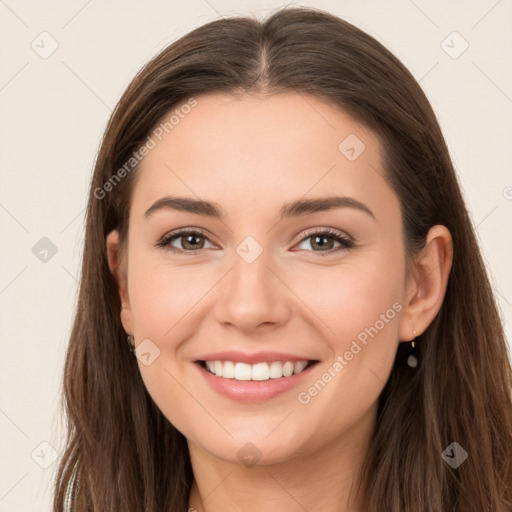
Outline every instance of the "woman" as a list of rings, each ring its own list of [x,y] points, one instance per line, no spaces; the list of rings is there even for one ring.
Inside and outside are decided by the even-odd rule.
[[[89,200],[79,301],[65,366],[64,394],[70,432],[56,482],[54,510],[62,511],[68,497],[72,511],[294,510],[408,512],[512,510],[512,437],[511,372],[503,331],[476,239],[437,120],[417,82],[393,55],[369,35],[330,14],[315,9],[282,9],[263,22],[245,18],[221,19],[198,28],[165,49],[142,69],[123,95],[109,122],[95,167]]]

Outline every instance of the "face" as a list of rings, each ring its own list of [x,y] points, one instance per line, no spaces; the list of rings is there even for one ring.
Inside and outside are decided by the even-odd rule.
[[[287,93],[265,98],[246,95],[239,99],[222,95],[199,96],[195,107],[158,140],[143,161],[133,193],[129,221],[127,260],[123,262],[127,283],[124,289],[121,282],[123,326],[136,338],[139,369],[148,391],[164,415],[198,448],[218,458],[239,463],[249,456],[270,464],[313,452],[374,421],[377,401],[391,370],[400,336],[402,306],[406,296],[406,272],[399,201],[385,179],[378,136],[335,107],[312,96]],[[170,196],[189,200],[173,203],[159,200]],[[199,199],[213,205],[191,208]],[[327,198],[337,198],[329,202],[310,202]]]

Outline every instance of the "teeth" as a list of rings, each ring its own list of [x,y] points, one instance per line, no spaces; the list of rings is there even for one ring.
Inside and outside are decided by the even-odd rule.
[[[294,363],[290,362],[286,362],[283,366],[283,371],[282,369],[283,375],[284,377],[288,377],[292,375],[294,371]]]
[[[219,361],[215,361],[214,364],[214,368],[215,374],[222,377],[223,375],[223,363]]]
[[[234,363],[230,361],[226,361],[223,365],[222,372],[222,376],[225,378],[235,378],[235,367]]]
[[[235,366],[235,374],[234,378],[237,380],[245,380],[243,381],[251,380],[251,365],[243,363],[236,363]],[[219,376],[219,375],[216,371],[216,375]]]
[[[308,361],[299,361],[294,364],[294,374],[296,374],[302,372],[308,364]]]
[[[283,362],[276,361],[269,363],[263,362],[252,365],[239,362],[235,363],[231,361],[206,361],[205,364],[208,371],[216,376],[226,378],[242,381],[262,381],[286,377],[300,373],[307,367],[309,361],[289,362],[291,361]]]
[[[267,363],[259,363],[252,366],[251,376],[252,380],[259,380],[257,381],[267,380],[270,378],[269,371],[269,367]]]

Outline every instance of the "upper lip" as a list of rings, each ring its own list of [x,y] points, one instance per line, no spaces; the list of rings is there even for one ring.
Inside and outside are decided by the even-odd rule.
[[[262,362],[270,363],[276,361],[288,361],[292,362],[305,361],[311,361],[312,359],[307,357],[294,355],[293,354],[278,352],[265,352],[245,353],[240,351],[232,350],[205,354],[197,358],[197,361],[225,361],[240,362],[248,364],[254,364]]]

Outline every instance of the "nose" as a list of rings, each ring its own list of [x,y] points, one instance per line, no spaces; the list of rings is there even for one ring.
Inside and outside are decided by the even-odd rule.
[[[277,272],[272,269],[267,253],[264,251],[258,258],[250,263],[235,253],[232,268],[220,283],[219,292],[220,297],[216,303],[216,319],[220,324],[236,326],[240,330],[248,333],[261,326],[269,328],[280,326],[286,322],[290,313],[290,302],[292,294],[283,282]]]

